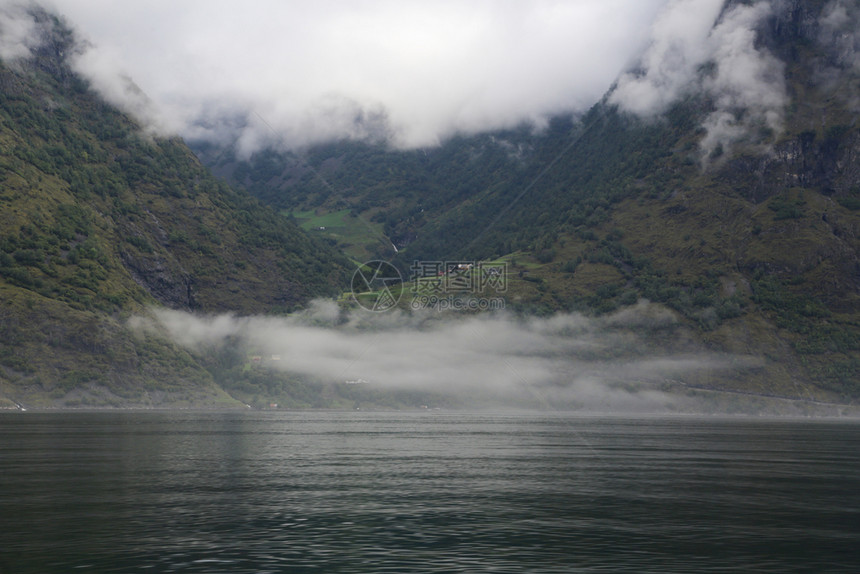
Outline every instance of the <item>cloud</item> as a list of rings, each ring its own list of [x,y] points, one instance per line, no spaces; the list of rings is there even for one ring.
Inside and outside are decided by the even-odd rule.
[[[784,64],[765,49],[757,49],[755,45],[756,34],[755,27],[773,11],[769,2],[759,2],[751,6],[737,6],[727,13],[711,34],[713,49],[713,59],[716,65],[713,73],[705,77],[703,87],[714,98],[716,110],[707,117],[703,124],[707,133],[699,144],[706,157],[721,148],[727,148],[745,138],[757,142],[767,139],[768,135],[781,133],[783,126],[784,109],[788,101],[784,75]]]
[[[663,113],[683,94],[695,89],[697,69],[714,54],[708,39],[722,8],[725,0],[673,0],[667,4],[651,29],[652,39],[636,70],[622,74],[610,97],[610,103],[616,104],[626,111],[642,116],[651,116]]]
[[[706,93],[716,107],[703,123],[702,153],[706,156],[742,141],[759,142],[780,131],[786,96],[780,60],[755,44],[757,27],[774,9],[771,0],[725,6],[725,0],[537,0],[529,3],[480,0],[399,1],[379,0],[310,2],[306,0],[253,0],[241,3],[218,0],[127,0],[119,11],[110,0],[44,0],[70,21],[87,44],[72,64],[112,103],[135,114],[150,131],[235,144],[243,156],[266,146],[298,147],[344,138],[383,141],[402,147],[432,146],[457,133],[475,133],[529,122],[539,127],[553,114],[585,111],[616,83],[608,101],[641,117],[656,117],[687,93]],[[821,34],[842,48],[844,57],[858,62],[852,26],[857,11],[845,0],[833,0],[821,20]],[[8,18],[17,4],[6,2],[0,25],[5,27],[0,48],[9,58],[26,54],[35,34],[26,18]]]
[[[860,35],[857,30],[860,25],[860,7],[856,3],[843,0],[832,0],[823,10],[819,22],[817,41],[825,50],[826,57],[817,63],[815,70],[815,77],[819,84],[828,88],[839,85],[847,70],[860,71]],[[849,91],[850,105],[855,108],[860,107],[860,94],[853,83],[846,82]]]
[[[108,101],[139,119],[147,130],[164,135],[177,132],[166,125],[154,105],[124,72],[120,58],[109,50],[99,49],[91,43],[84,42],[73,51],[67,54],[68,62],[75,71],[92,82],[94,88]],[[32,56],[32,51],[42,45],[46,38],[52,23],[44,17],[44,12],[36,2],[16,0],[6,1],[0,0],[0,58],[6,63],[14,63]]]
[[[338,138],[383,139],[404,147],[433,145],[458,132],[472,133],[530,122],[540,124],[553,114],[585,110],[600,97],[645,44],[651,23],[665,0],[538,0],[531,2],[476,0],[397,1],[389,0],[330,0],[325,2],[268,0],[241,2],[190,0],[127,0],[120,9],[110,0],[46,0],[69,19],[93,46],[77,65],[111,101],[131,99],[125,109],[139,109],[139,95],[117,76],[130,76],[160,112],[159,123],[186,136],[237,140],[246,151],[274,142],[295,147]]]
[[[70,64],[73,70],[90,81],[93,88],[109,103],[130,114],[140,122],[146,132],[159,135],[172,135],[178,131],[179,124],[171,125],[166,117],[162,116],[156,106],[124,71],[118,57],[107,50],[101,50],[90,44],[84,44],[78,52],[70,56]]]
[[[25,3],[6,3],[0,3],[0,58],[5,62],[13,62],[31,55],[31,50],[39,46],[42,40],[41,28],[32,15]]]
[[[281,357],[270,366],[327,383],[363,379],[375,388],[417,390],[446,393],[503,397],[513,402],[521,399],[628,409],[634,406],[653,408],[677,405],[679,399],[655,390],[655,383],[703,369],[722,369],[746,364],[740,360],[693,352],[674,355],[655,351],[648,343],[647,336],[657,330],[670,331],[675,325],[674,315],[666,309],[643,302],[614,315],[594,319],[576,314],[560,314],[550,318],[517,318],[510,315],[478,316],[445,320],[434,314],[366,313],[343,316],[333,302],[316,302],[303,314],[287,318],[271,317],[200,316],[161,308],[152,311],[155,323],[135,318],[134,328],[161,329],[179,345],[198,350],[235,346],[249,354]]]
[[[819,24],[819,41],[830,49],[835,64],[842,68],[849,68],[860,69],[860,37],[857,33],[858,25],[860,25],[860,8],[853,2],[847,2],[843,0],[833,0],[823,9]]]
[[[713,100],[715,109],[702,121],[706,134],[699,143],[704,158],[744,140],[758,143],[782,130],[784,108],[788,100],[784,78],[784,64],[767,50],[756,46],[756,28],[774,9],[769,1],[760,1],[751,5],[738,4],[721,13],[724,0],[676,0],[666,6],[653,28],[654,37],[637,70],[623,74],[608,101],[624,110],[643,117],[652,117],[662,113],[683,96],[694,93],[704,93]],[[702,67],[711,64],[707,71]]]

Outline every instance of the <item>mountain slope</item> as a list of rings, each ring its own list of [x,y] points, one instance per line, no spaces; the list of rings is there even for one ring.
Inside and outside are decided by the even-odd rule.
[[[713,351],[759,355],[765,367],[736,377],[696,375],[688,385],[783,396],[851,400],[860,397],[860,160],[860,65],[859,10],[854,4],[829,0],[727,3],[712,35],[723,42],[747,37],[726,28],[741,16],[760,15],[748,31],[755,40],[743,50],[726,50],[694,68],[687,88],[661,115],[642,118],[623,109],[611,93],[580,119],[556,118],[542,135],[523,130],[456,139],[435,150],[391,151],[379,145],[344,142],[291,154],[264,152],[246,161],[235,160],[227,150],[203,150],[204,161],[283,210],[316,217],[346,210],[368,222],[378,222],[399,253],[379,241],[364,252],[396,261],[405,272],[413,261],[470,261],[501,257],[509,264],[508,307],[543,313],[573,309],[602,314],[646,299],[669,307],[689,329],[696,347]],[[763,65],[763,79],[753,88],[777,90],[766,113],[743,99],[771,96],[742,84],[755,78],[755,68],[727,80],[733,58],[753,53]]]
[[[149,137],[134,120],[104,102],[70,69],[67,59],[77,48],[72,34],[54,16],[36,9],[33,13],[43,35],[29,57],[0,63],[0,388],[0,396],[25,404],[106,405],[212,404],[233,402],[215,385],[209,373],[185,351],[152,335],[139,335],[126,324],[127,318],[159,303],[173,308],[240,313],[284,312],[307,302],[311,297],[335,294],[344,288],[345,259],[253,199],[215,179],[180,140]]]

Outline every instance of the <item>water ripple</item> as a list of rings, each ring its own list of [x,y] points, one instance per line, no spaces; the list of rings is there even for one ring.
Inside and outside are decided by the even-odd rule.
[[[860,535],[860,425],[836,422],[602,418],[553,415],[431,415],[324,413],[211,413],[37,414],[31,417],[0,417],[0,516],[16,525],[0,532],[0,574],[8,572],[286,572],[531,572],[536,573],[790,571],[853,572]]]

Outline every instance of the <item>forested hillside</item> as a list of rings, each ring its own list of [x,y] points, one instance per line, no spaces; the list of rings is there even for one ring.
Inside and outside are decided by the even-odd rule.
[[[684,91],[661,115],[647,118],[627,111],[613,91],[581,118],[557,117],[542,131],[523,129],[454,139],[434,149],[392,150],[378,143],[344,142],[295,152],[264,151],[243,160],[227,149],[197,148],[206,163],[264,200],[293,215],[349,252],[393,260],[407,273],[412,261],[475,261],[501,258],[510,265],[508,307],[545,315],[562,309],[604,314],[646,299],[669,307],[688,326],[699,347],[726,352],[751,352],[764,358],[766,367],[752,376],[731,380],[704,377],[691,383],[710,388],[725,388],[796,397],[799,385],[813,384],[813,395],[854,399],[860,396],[860,134],[857,123],[860,88],[856,7],[823,0],[775,2],[766,14],[761,3],[727,2],[721,22],[760,10],[751,47],[764,65],[744,72],[774,92],[771,116],[745,103],[741,84],[719,92],[732,68],[714,61],[699,65],[691,82],[701,87]],[[369,230],[360,249],[340,231],[359,224]],[[326,216],[335,226],[313,225]]]
[[[214,384],[211,375],[189,353],[153,335],[137,335],[126,321],[151,305],[202,311],[227,311],[239,314],[287,312],[315,297],[341,292],[348,272],[344,259],[323,243],[312,238],[256,200],[212,177],[180,139],[165,139],[149,135],[133,119],[104,102],[70,67],[67,58],[77,50],[75,37],[56,17],[34,8],[42,36],[30,55],[0,63],[0,398],[21,403],[70,406],[212,404],[234,402]]]
[[[844,403],[860,399],[860,76],[860,42],[855,36],[860,8],[833,0],[727,3],[712,33],[713,59],[692,65],[684,88],[661,111],[645,114],[623,96],[631,83],[651,81],[647,66],[625,74],[604,98],[583,115],[553,117],[545,125],[453,138],[436,148],[396,150],[381,142],[340,141],[301,150],[269,149],[238,158],[231,147],[196,141],[193,154],[181,139],[160,137],[100,98],[69,64],[79,44],[58,18],[33,8],[40,36],[24,54],[5,59],[0,70],[0,403],[40,406],[148,406],[266,404],[270,400],[296,406],[424,404],[429,398],[368,392],[340,381],[312,381],[256,368],[247,348],[182,348],[154,328],[138,329],[154,306],[202,313],[285,314],[318,296],[333,297],[346,291],[356,263],[373,259],[392,261],[407,278],[419,262],[493,262],[504,270],[504,307],[515,314],[545,316],[565,311],[600,317],[650,302],[674,327],[638,333],[656,352],[741,358],[746,367],[729,372],[696,371],[663,381],[672,388]]]

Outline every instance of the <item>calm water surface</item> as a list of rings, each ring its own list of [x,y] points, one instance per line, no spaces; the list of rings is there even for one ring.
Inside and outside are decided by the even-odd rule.
[[[858,572],[860,567],[860,423],[844,421],[676,418],[632,418],[542,414],[386,413],[106,413],[26,413],[0,414],[0,573],[141,572],[636,572]]]

